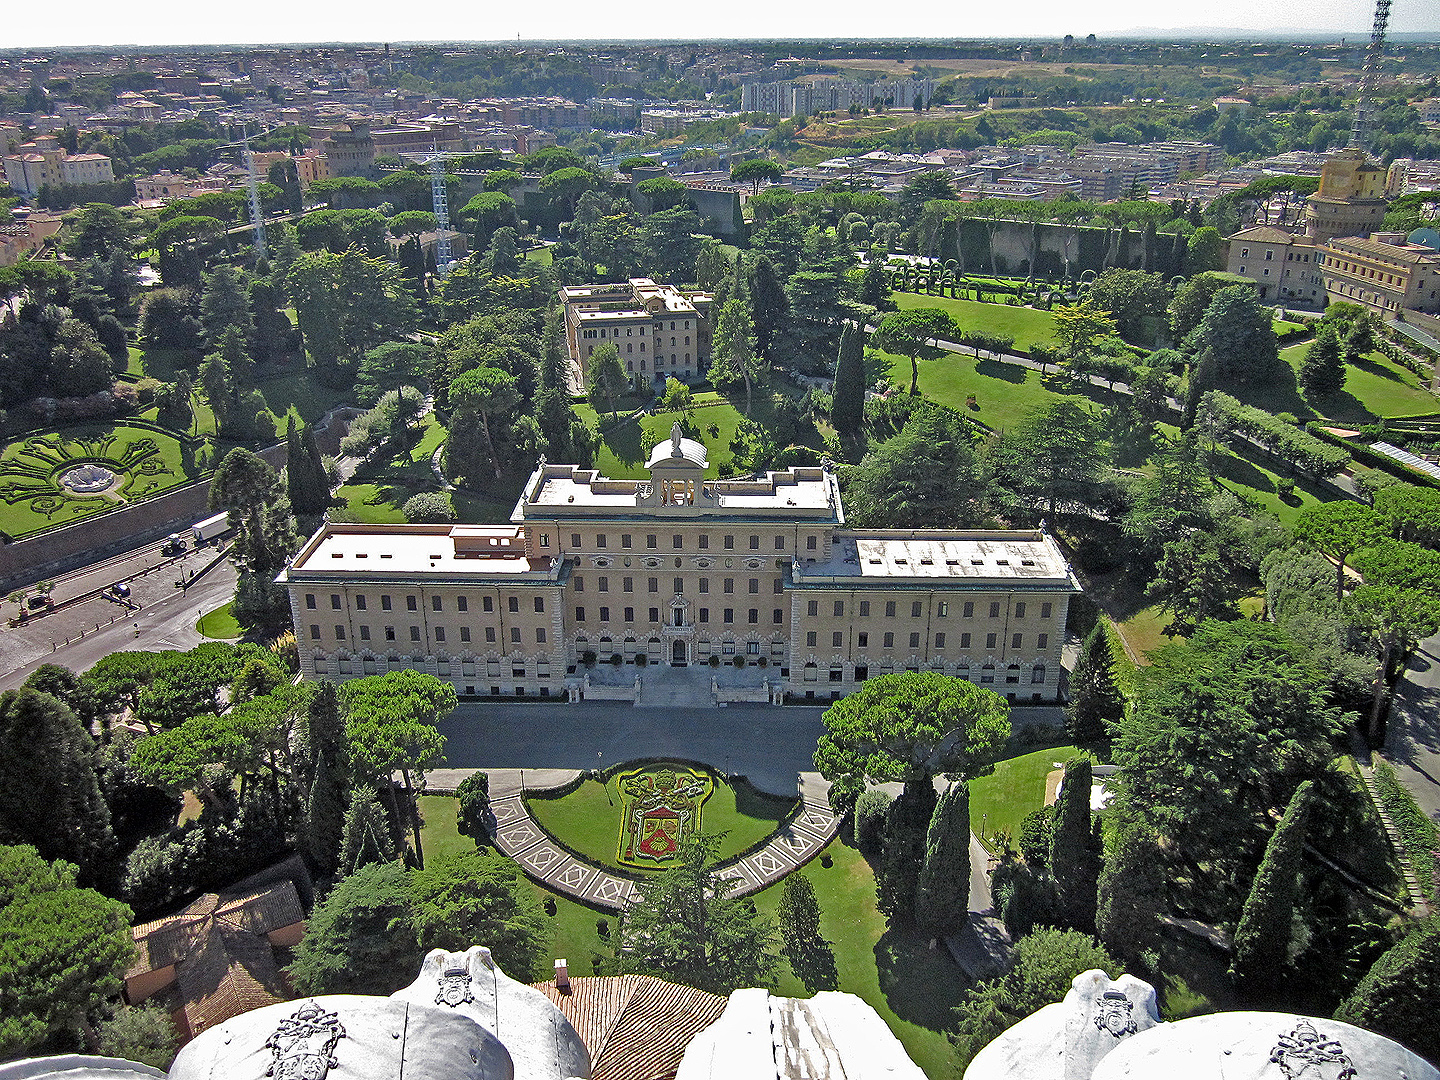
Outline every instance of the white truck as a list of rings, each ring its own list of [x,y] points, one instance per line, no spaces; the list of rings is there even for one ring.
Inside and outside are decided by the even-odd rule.
[[[227,512],[222,512],[197,523],[193,526],[191,531],[195,542],[197,546],[229,531],[230,525]]]

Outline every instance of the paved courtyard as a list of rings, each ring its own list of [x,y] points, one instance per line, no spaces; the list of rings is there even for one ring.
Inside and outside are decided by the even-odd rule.
[[[636,708],[628,704],[587,702],[578,704],[464,703],[439,728],[446,737],[446,763],[450,768],[515,769],[594,769],[646,757],[671,757],[703,762],[725,773],[742,774],[763,791],[794,796],[799,773],[814,770],[812,755],[823,728],[820,708],[738,704],[720,708]]]

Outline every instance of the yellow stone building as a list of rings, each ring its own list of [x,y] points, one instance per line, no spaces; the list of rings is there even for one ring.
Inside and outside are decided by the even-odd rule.
[[[651,453],[646,480],[613,479],[570,465],[541,464],[530,476],[507,525],[367,525],[327,523],[307,542],[278,580],[288,587],[304,675],[339,679],[411,668],[449,679],[462,696],[637,700],[669,681],[687,681],[717,701],[831,700],[882,672],[930,670],[963,677],[1023,704],[1056,700],[1067,605],[1079,586],[1057,544],[1045,531],[848,530],[836,477],[830,469],[797,467],[746,480],[708,480],[704,445],[682,437],[678,427]]]

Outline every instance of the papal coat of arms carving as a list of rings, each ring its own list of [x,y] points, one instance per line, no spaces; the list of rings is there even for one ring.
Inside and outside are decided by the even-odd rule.
[[[325,1080],[330,1069],[339,1066],[333,1054],[339,1041],[347,1035],[337,1013],[328,1011],[312,1000],[302,1004],[290,1017],[284,1018],[263,1046],[271,1052],[273,1060],[265,1075],[280,1080]]]

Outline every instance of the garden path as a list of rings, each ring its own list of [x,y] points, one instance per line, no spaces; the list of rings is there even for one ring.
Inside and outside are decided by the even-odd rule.
[[[548,790],[568,784],[581,775],[575,770],[541,770],[497,769],[489,770],[491,807],[494,818],[492,832],[498,849],[515,860],[527,875],[545,887],[598,909],[619,911],[637,896],[639,880],[585,861],[559,843],[534,820],[523,800],[524,791]],[[837,820],[828,803],[828,783],[815,773],[800,773],[798,787],[801,804],[798,812],[760,847],[720,867],[718,876],[738,882],[731,895],[742,896],[757,892],[778,881],[816,856],[836,834]]]

